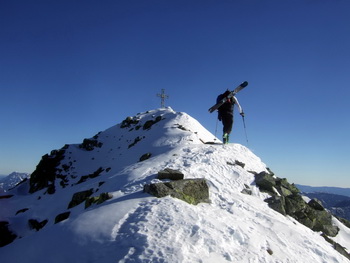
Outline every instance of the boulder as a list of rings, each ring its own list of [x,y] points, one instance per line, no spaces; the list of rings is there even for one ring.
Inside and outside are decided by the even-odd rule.
[[[324,210],[325,210],[323,206],[321,201],[317,199],[313,198],[315,199],[310,200],[308,204],[311,207],[317,210],[323,211]]]
[[[70,202],[68,206],[68,209],[72,208],[80,204],[86,200],[89,197],[93,194],[93,189],[89,189],[89,190],[82,191],[80,192],[74,193]]]
[[[287,214],[285,210],[285,198],[282,196],[273,196],[265,200],[268,203],[269,207],[282,214],[285,215]]]
[[[285,207],[287,214],[292,216],[293,218],[295,214],[300,211],[304,211],[307,205],[305,201],[303,199],[301,195],[292,195],[290,196],[286,196],[285,199]]]
[[[89,197],[85,200],[85,209],[89,207],[93,204],[100,204],[114,197],[113,196],[111,193],[101,193],[99,196]]]
[[[169,168],[165,168],[165,169],[158,172],[158,174],[157,179],[161,179],[159,180],[165,179],[176,180],[180,180],[184,179],[184,175],[181,171],[177,170],[174,170]]]
[[[186,202],[190,204],[194,204],[195,205],[201,202],[209,203],[209,188],[207,184],[205,179],[184,179],[175,181],[162,183],[146,184],[144,187],[144,191],[154,196],[159,198],[164,197],[169,195],[172,197],[177,198]]]
[[[270,174],[263,171],[264,172],[258,173],[260,174],[255,175],[255,182],[256,184],[259,188],[262,191],[270,193],[274,193],[275,192],[274,188],[276,185],[276,181],[274,177]]]

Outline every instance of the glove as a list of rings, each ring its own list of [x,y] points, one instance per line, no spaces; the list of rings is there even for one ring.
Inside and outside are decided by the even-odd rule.
[[[241,112],[240,114],[243,118],[245,116],[244,112]]]

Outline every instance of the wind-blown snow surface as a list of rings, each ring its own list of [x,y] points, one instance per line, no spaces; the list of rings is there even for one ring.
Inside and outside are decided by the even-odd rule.
[[[15,189],[15,196],[9,199],[0,200],[1,206],[0,219],[10,221],[12,227],[21,238],[0,249],[0,262],[25,262],[29,263],[48,262],[107,262],[285,262],[349,262],[334,249],[321,236],[295,221],[274,211],[263,200],[267,197],[253,185],[254,177],[250,171],[259,172],[267,170],[265,164],[247,148],[239,144],[221,145],[205,145],[201,141],[212,141],[215,137],[194,119],[185,113],[174,112],[170,107],[136,115],[140,122],[125,129],[117,125],[99,134],[98,141],[103,143],[102,147],[87,152],[76,145],[70,145],[61,164],[74,163],[69,172],[71,184],[65,188],[56,185],[56,192],[52,195],[44,194],[45,190],[41,190],[33,194],[28,194],[28,184],[23,184]],[[209,185],[211,204],[202,203],[196,206],[188,204],[180,200],[168,197],[158,199],[142,192],[144,184],[159,181],[155,178],[158,171],[165,168],[179,169],[185,174],[185,178],[206,178]],[[91,188],[95,189],[94,197],[105,191],[113,194],[113,198],[101,204],[84,209],[84,203],[70,209],[72,215],[66,220],[54,225],[54,219],[56,215],[68,210],[67,206],[73,194]],[[40,221],[48,219],[48,224],[41,230],[37,232],[28,228],[27,222],[31,217]],[[86,175],[95,171],[100,167],[106,169],[100,176],[79,184],[75,184],[82,175]],[[153,125],[150,130],[136,129],[137,125],[142,125],[148,120],[153,120],[158,116],[162,116],[162,120]],[[342,228],[342,241],[349,243],[350,229]],[[152,158],[142,162],[138,161],[141,155],[148,152],[152,153]],[[253,191],[251,196],[240,193],[249,184]],[[232,165],[237,160],[246,164],[244,168]],[[18,209],[29,208],[26,212],[15,215]],[[133,146],[129,148],[137,136],[140,140]],[[106,182],[99,186],[100,181]]]

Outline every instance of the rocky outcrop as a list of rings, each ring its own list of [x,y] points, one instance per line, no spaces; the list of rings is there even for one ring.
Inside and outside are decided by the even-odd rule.
[[[205,179],[184,179],[170,182],[147,184],[144,187],[144,191],[154,196],[159,198],[169,196],[182,200],[190,204],[196,205],[201,202],[209,203],[209,189]]]
[[[162,117],[160,116],[158,116],[154,119],[156,120],[150,120],[146,121],[144,125],[143,126],[143,130],[147,130],[151,129],[152,126],[158,122],[162,120]]]
[[[42,189],[47,188],[47,193],[52,195],[55,191],[55,182],[57,171],[57,167],[60,163],[60,162],[64,157],[65,151],[63,148],[60,150],[56,150],[52,151],[50,155],[47,154],[43,156],[41,160],[37,166],[35,171],[31,174],[29,182],[30,187],[29,189],[29,193],[33,193]]]
[[[135,125],[138,124],[139,120],[139,119],[131,117],[128,117],[124,120],[123,120],[120,127],[123,128],[127,128],[131,126],[131,125]]]
[[[339,229],[332,224],[332,216],[328,211],[327,212],[319,201],[314,199],[307,203],[303,199],[298,189],[294,184],[290,184],[286,179],[277,178],[272,174],[264,172],[255,175],[255,182],[261,191],[269,193],[272,196],[265,200],[269,205],[269,207],[284,215],[288,215],[294,218],[301,223],[313,230],[323,232],[325,235],[333,237],[337,235]]]
[[[91,151],[95,149],[96,148],[101,148],[103,144],[97,140],[97,136],[91,139],[85,139],[82,141],[84,142],[79,145],[79,148],[84,149],[87,151]]]
[[[0,247],[6,246],[7,245],[13,242],[17,237],[17,235],[12,232],[9,227],[9,222],[5,221],[0,221]]]

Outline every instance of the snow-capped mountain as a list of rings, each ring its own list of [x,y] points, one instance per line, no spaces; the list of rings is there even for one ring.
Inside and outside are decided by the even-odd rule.
[[[14,172],[10,174],[1,178],[0,179],[0,194],[5,192],[14,187],[19,183],[24,180],[24,179],[29,178],[30,174],[28,173],[24,173]]]
[[[138,114],[78,144],[66,145],[61,149],[52,151],[49,155],[43,156],[31,178],[9,191],[5,197],[0,199],[0,229],[12,242],[0,248],[0,262],[26,262],[30,263],[53,262],[216,262],[348,262],[347,258],[338,253],[320,234],[311,230],[290,217],[282,215],[269,207],[264,200],[270,195],[260,191],[254,182],[254,174],[269,171],[264,163],[246,147],[238,144],[204,144],[214,140],[214,136],[197,121],[185,113],[175,112],[170,107]],[[180,171],[186,179],[204,178],[208,186],[210,201],[193,205],[173,197],[157,198],[143,191],[146,184],[162,182],[157,177],[158,172],[167,168]],[[334,218],[340,230],[334,240],[350,250],[350,230]],[[242,193],[249,187],[250,195]]]

